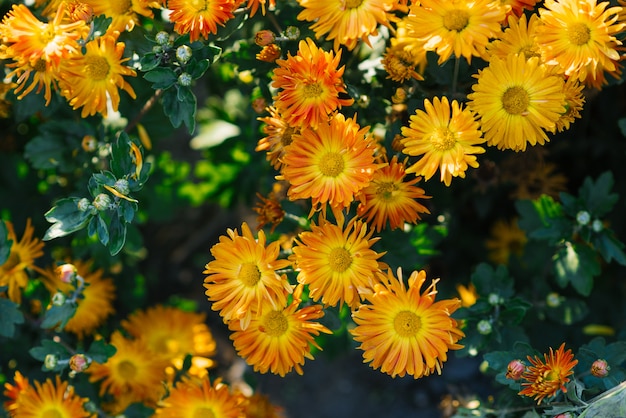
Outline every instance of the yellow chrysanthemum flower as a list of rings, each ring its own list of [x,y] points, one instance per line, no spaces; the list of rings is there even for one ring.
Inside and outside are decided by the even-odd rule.
[[[87,418],[96,417],[96,414],[88,412],[85,408],[85,404],[90,399],[81,397],[75,394],[74,387],[70,385],[68,381],[62,381],[60,376],[56,375],[54,381],[48,378],[43,384],[35,380],[34,385],[29,385],[27,381],[25,386],[19,394],[16,401],[12,406],[12,417],[19,418],[38,418],[47,417],[80,418]]]
[[[315,34],[318,39],[325,35],[326,40],[334,40],[334,49],[339,50],[340,45],[344,45],[350,50],[354,49],[359,38],[369,45],[369,36],[378,34],[377,28],[379,24],[389,26],[389,12],[393,10],[396,0],[340,0],[336,2],[330,2],[322,0],[297,0],[303,9],[297,16],[298,20],[315,22],[310,28]]]
[[[487,239],[485,245],[488,251],[488,259],[497,264],[508,265],[511,256],[520,257],[523,253],[527,238],[525,233],[518,225],[517,219],[513,219],[509,221],[501,220],[496,220],[490,231],[490,238]]]
[[[403,137],[401,141],[404,148],[403,153],[412,156],[422,156],[419,160],[407,169],[405,173],[413,173],[423,176],[427,181],[440,169],[440,180],[448,187],[451,183],[452,176],[465,178],[465,173],[469,166],[476,168],[478,164],[475,154],[485,153],[485,149],[479,145],[485,142],[473,113],[468,109],[463,107],[454,99],[451,104],[445,96],[440,99],[436,97],[432,101],[424,99],[424,111],[418,108],[415,114],[410,117],[409,127],[401,127]]]
[[[549,140],[545,130],[553,131],[560,116],[565,113],[565,96],[563,92],[563,77],[551,75],[535,56],[527,60],[523,54],[516,55],[510,54],[505,61],[495,57],[490,61],[489,66],[480,71],[477,76],[478,82],[472,86],[473,93],[469,94],[469,108],[480,116],[480,125],[488,144],[499,149],[511,149],[517,151],[525,151],[527,144],[534,145],[538,143],[542,145]]]
[[[206,315],[203,313],[187,312],[175,307],[158,305],[133,312],[128,318],[121,321],[122,328],[127,331],[129,335],[137,339],[143,339],[152,351],[159,353],[168,358],[177,370],[182,370],[184,360],[186,355],[192,355],[189,374],[202,378],[208,374],[207,368],[213,367],[215,363],[210,357],[216,354],[216,343],[205,321]]]
[[[34,268],[34,261],[43,255],[43,250],[44,244],[38,239],[33,237],[34,230],[29,217],[22,237],[18,242],[12,222],[5,221],[8,233],[6,238],[13,241],[8,259],[0,267],[0,286],[8,286],[8,293],[9,299],[16,303],[21,303],[22,296],[21,291],[28,283],[29,278],[28,269]]]
[[[617,70],[617,63],[620,57],[616,47],[622,43],[615,36],[624,28],[624,24],[617,22],[621,7],[609,7],[609,2],[598,3],[594,0],[546,0],[538,11],[542,22],[537,31],[537,40],[540,46],[542,57],[545,63],[549,65],[558,65],[561,72],[568,76],[574,77],[584,83],[589,75],[591,79],[601,78],[604,71],[613,72]]]
[[[392,46],[387,48],[381,62],[387,74],[387,78],[391,79],[398,82],[403,82],[412,79],[423,80],[422,75],[417,72],[416,69],[423,66],[426,62],[426,51],[422,49],[409,48],[404,44],[392,41]]]
[[[495,40],[487,47],[489,59],[492,57],[497,57],[503,60],[507,59],[508,55],[523,53],[526,58],[537,57],[541,56],[538,43],[536,38],[537,34],[537,28],[541,23],[537,14],[532,14],[529,20],[524,13],[519,18],[513,15],[508,17],[508,28],[505,29],[500,38]]]
[[[410,180],[406,179],[406,160],[400,163],[397,156],[394,156],[389,164],[376,170],[370,184],[362,190],[359,196],[360,203],[358,209],[358,214],[378,232],[384,229],[388,222],[391,229],[401,228],[405,222],[415,223],[420,219],[420,213],[430,213],[426,207],[416,201],[416,199],[428,199],[423,189],[415,186],[422,178],[417,176]]]
[[[285,147],[292,143],[292,135],[300,133],[300,129],[292,127],[284,120],[275,107],[271,106],[268,109],[270,116],[259,118],[257,119],[264,123],[262,130],[266,136],[259,140],[255,151],[266,151],[268,160],[276,170],[280,171],[282,167],[282,159]]]
[[[311,347],[320,348],[313,338],[321,333],[332,333],[326,327],[314,321],[323,317],[324,313],[322,305],[310,305],[299,309],[302,286],[298,286],[294,292],[294,299],[288,306],[276,308],[265,302],[260,310],[256,311],[248,328],[243,330],[239,321],[233,321],[229,323],[229,329],[234,332],[230,337],[237,352],[256,371],[263,373],[271,372],[283,377],[294,369],[298,374],[303,375],[302,367],[306,358],[312,360]]]
[[[299,41],[298,53],[294,57],[289,52],[287,59],[281,59],[275,60],[279,67],[275,69],[272,78],[272,87],[278,89],[278,93],[274,98],[277,111],[290,127],[308,127],[316,128],[319,124],[328,122],[329,115],[333,115],[339,107],[352,105],[353,99],[339,97],[347,93],[342,77],[344,72],[344,67],[338,68],[341,57],[341,51],[336,53],[319,49],[311,39]]]
[[[562,114],[556,122],[556,131],[560,132],[569,129],[571,123],[572,123],[578,118],[582,117],[580,112],[582,111],[585,98],[583,94],[584,84],[579,82],[579,80],[573,77],[570,77],[565,80],[563,91],[565,96],[566,106],[566,112]]]
[[[113,19],[107,31],[117,31],[121,32],[134,30],[135,25],[140,24],[139,16],[153,17],[153,11],[149,8],[150,0],[111,0],[107,1],[93,0],[80,0],[85,4],[89,5],[92,9],[94,15],[104,15]]]
[[[574,366],[578,363],[570,349],[565,352],[565,342],[555,351],[551,347],[549,355],[545,353],[543,362],[538,356],[533,357],[529,356],[527,357],[531,364],[526,369],[522,375],[522,379],[527,381],[522,383],[523,390],[518,393],[535,399],[539,405],[544,398],[555,396],[558,391],[567,392],[565,385],[570,380],[568,376],[572,375]]]
[[[258,232],[258,239],[255,239],[248,225],[244,222],[241,227],[242,235],[239,235],[237,230],[227,229],[228,236],[221,236],[218,243],[211,248],[211,253],[215,259],[207,264],[204,273],[208,275],[204,280],[205,293],[212,305],[212,309],[218,311],[225,321],[240,320],[242,329],[246,329],[252,317],[253,310],[259,310],[264,301],[277,308],[286,304],[288,294],[293,291],[285,276],[280,275],[275,271],[285,268],[291,264],[288,260],[279,260],[279,242],[272,242],[266,246],[266,236],[262,230]]]
[[[415,38],[424,43],[424,48],[429,51],[435,51],[439,56],[439,64],[445,62],[453,53],[457,58],[464,57],[470,62],[472,57],[485,57],[486,48],[491,38],[499,37],[501,30],[501,23],[505,17],[504,8],[497,2],[490,0],[477,0],[469,2],[464,0],[423,0],[412,5],[407,20],[407,35]]]
[[[369,127],[361,128],[356,121],[356,116],[346,119],[342,114],[338,114],[328,123],[320,124],[317,129],[303,129],[299,135],[293,135],[293,142],[284,149],[282,176],[276,177],[289,182],[288,196],[292,200],[311,198],[313,210],[321,209],[324,214],[328,203],[335,214],[349,206],[354,200],[356,194],[370,183],[375,171],[381,164],[376,163],[374,159],[375,145],[368,133]]]
[[[244,413],[246,418],[287,418],[282,407],[273,404],[267,396],[259,393],[255,393],[250,396],[246,396],[242,394],[239,395],[243,397]]]
[[[216,379],[212,384],[207,375],[201,381],[191,380],[184,380],[177,383],[170,391],[168,397],[164,399],[156,410],[156,417],[171,418],[198,418],[202,417],[221,418],[241,418],[245,416],[243,413],[242,399],[236,395],[231,394],[230,389],[227,385],[221,382],[221,379]]]
[[[401,269],[398,269],[397,279],[390,270],[387,275],[379,274],[381,282],[375,286],[373,292],[364,295],[369,303],[361,305],[352,315],[357,325],[351,332],[355,340],[361,343],[359,347],[363,352],[364,362],[368,362],[372,368],[377,369],[394,377],[399,376],[412,375],[415,379],[429,375],[435,371],[440,374],[449,350],[456,350],[463,347],[456,342],[465,335],[451,316],[461,305],[461,301],[457,299],[435,301],[437,278],[422,294],[420,291],[426,279],[425,271],[413,271],[408,280],[408,289],[403,281]]]
[[[297,245],[293,247],[293,254],[292,258],[295,268],[298,273],[297,279],[299,283],[308,285],[310,298],[315,301],[319,301],[328,306],[333,306],[346,304],[351,308],[356,308],[360,303],[359,289],[373,286],[375,273],[379,271],[381,266],[378,260],[384,253],[378,253],[371,248],[378,238],[372,238],[373,230],[367,231],[367,223],[354,219],[345,226],[341,223],[336,225],[322,219],[319,226],[312,224],[311,230],[300,233],[297,239]]]
[[[125,46],[124,42],[117,42],[115,36],[107,34],[88,42],[85,47],[85,54],[76,54],[62,63],[59,74],[61,92],[75,110],[82,107],[81,117],[85,117],[99,113],[107,117],[107,105],[109,101],[113,111],[117,111],[120,100],[119,89],[124,89],[134,100],[136,96],[133,89],[123,76],[135,76],[137,72],[122,64],[129,59],[123,57]]]
[[[181,35],[189,34],[191,43],[202,38],[207,39],[210,34],[216,34],[218,25],[223,26],[229,20],[234,17],[233,12],[240,3],[239,1],[227,0],[196,0],[192,1],[184,0],[168,0],[167,6],[171,11],[169,17],[170,21],[174,23],[174,30]]]

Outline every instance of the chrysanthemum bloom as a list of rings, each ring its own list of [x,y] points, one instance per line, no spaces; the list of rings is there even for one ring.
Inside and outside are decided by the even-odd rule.
[[[35,380],[34,385],[27,385],[19,394],[16,401],[12,406],[12,417],[20,418],[35,417],[61,417],[82,418],[95,417],[98,415],[86,411],[83,405],[90,400],[79,396],[74,392],[74,387],[69,385],[68,381],[62,381],[59,375],[56,375],[54,381],[48,378],[43,384]]]
[[[8,286],[8,293],[9,299],[16,303],[21,303],[22,296],[21,291],[28,283],[29,278],[28,269],[34,268],[34,261],[43,255],[43,250],[44,244],[37,238],[33,238],[34,230],[29,217],[22,237],[18,242],[12,222],[5,221],[8,234],[7,238],[13,241],[8,258],[4,264],[0,265],[0,286]]]
[[[556,122],[565,111],[565,96],[563,92],[563,80],[560,76],[551,75],[537,57],[526,59],[523,54],[516,55],[510,54],[505,61],[495,57],[490,61],[489,66],[480,71],[476,77],[479,81],[472,86],[473,93],[469,94],[469,108],[480,116],[480,125],[488,144],[499,149],[511,149],[517,151],[526,151],[527,144],[534,145],[538,143],[542,145],[549,140],[545,130],[554,131]]]
[[[246,418],[286,418],[282,407],[272,404],[271,400],[265,395],[259,393],[255,393],[250,396],[240,395],[243,398],[244,412]]]
[[[264,17],[266,13],[266,3],[269,3],[269,8],[272,9],[276,7],[276,0],[247,0],[246,8],[249,9],[249,16],[252,17],[256,14],[260,5],[262,14]]]
[[[541,57],[539,47],[536,38],[537,28],[541,23],[537,14],[532,14],[528,20],[526,15],[522,14],[519,18],[513,15],[508,17],[508,28],[506,28],[499,38],[490,43],[487,48],[489,59],[494,56],[506,61],[508,54],[518,54],[523,53],[527,59],[533,57]]]
[[[485,149],[479,145],[485,142],[473,113],[468,109],[463,107],[454,99],[451,104],[444,95],[441,99],[435,97],[432,103],[429,99],[424,100],[424,110],[417,109],[415,114],[410,117],[409,127],[401,127],[402,135],[403,153],[412,156],[422,156],[419,160],[407,169],[405,173],[413,173],[423,176],[427,181],[440,169],[440,179],[448,187],[451,183],[452,176],[465,178],[465,173],[469,166],[476,168],[478,164],[475,154],[485,153]]]
[[[426,52],[423,48],[421,53],[416,49],[405,48],[405,44],[397,44],[387,48],[381,62],[387,74],[387,78],[391,79],[398,82],[403,82],[410,79],[423,80],[422,75],[415,70],[423,64],[426,58]]]
[[[310,29],[314,31],[318,39],[324,36],[328,40],[334,40],[334,49],[339,50],[340,45],[345,45],[350,51],[356,46],[359,39],[370,45],[368,36],[378,34],[377,28],[379,24],[389,26],[389,13],[394,7],[397,1],[391,0],[341,0],[337,2],[331,2],[320,0],[297,0],[304,10],[298,14],[297,19],[316,23],[311,25]]]
[[[207,376],[200,381],[192,380],[184,380],[179,382],[170,390],[169,395],[164,399],[156,410],[156,417],[173,418],[196,418],[203,417],[226,418],[240,418],[245,416],[243,412],[242,399],[236,395],[231,394],[229,387],[218,378],[212,383]]]
[[[601,72],[607,71],[611,72],[617,70],[617,63],[620,57],[616,47],[622,43],[615,36],[624,28],[624,24],[617,21],[621,7],[608,7],[610,2],[604,2],[597,4],[596,0],[547,0],[539,10],[540,19],[542,23],[537,30],[537,38],[544,62],[549,65],[558,65],[563,73],[584,82],[589,74],[593,80],[601,76]]]
[[[400,268],[397,279],[390,270],[387,275],[379,274],[381,282],[375,286],[373,292],[365,294],[365,298],[370,303],[361,305],[352,315],[357,325],[351,332],[355,340],[361,343],[359,347],[363,352],[364,362],[369,362],[371,367],[389,375],[404,377],[407,373],[416,379],[428,375],[436,371],[440,375],[449,350],[456,350],[463,347],[456,342],[465,335],[458,327],[456,320],[449,316],[461,306],[461,300],[455,299],[435,301],[437,278],[422,294],[420,291],[426,279],[425,271],[413,271],[408,280],[408,289],[403,280]]]
[[[577,118],[581,118],[581,113],[585,99],[583,92],[585,85],[581,83],[574,77],[568,77],[564,84],[563,91],[565,96],[566,106],[566,112],[562,114],[555,124],[556,131],[560,132],[569,129],[571,123],[573,123]]]
[[[360,203],[358,207],[358,214],[378,232],[384,229],[388,222],[391,229],[401,228],[405,222],[415,223],[420,219],[420,213],[430,213],[426,207],[416,201],[416,199],[428,199],[423,189],[414,185],[420,181],[422,177],[415,177],[411,179],[406,179],[406,161],[400,163],[397,156],[394,156],[389,164],[376,170],[370,184],[362,190],[359,196]]]
[[[512,16],[520,17],[524,15],[524,10],[534,10],[536,4],[540,0],[500,0],[501,5],[505,7],[507,15],[508,16],[514,15]]]
[[[502,174],[501,179],[503,183],[510,183],[516,185],[515,189],[511,193],[511,198],[518,200],[533,200],[537,199],[542,195],[546,195],[557,199],[560,193],[567,190],[568,178],[559,172],[556,164],[543,160],[541,152],[538,157],[526,152],[523,157],[518,160],[511,158],[504,161],[502,165]],[[527,154],[531,158],[525,158]]]
[[[464,0],[423,0],[411,6],[407,22],[407,35],[413,37],[424,43],[424,48],[429,51],[435,51],[439,56],[439,64],[444,63],[453,53],[457,58],[464,57],[470,62],[472,57],[485,57],[485,51],[490,39],[499,36],[501,31],[501,23],[504,19],[504,8],[497,2],[490,0],[478,0],[469,2]]]
[[[23,393],[30,389],[30,384],[28,378],[23,376],[19,371],[15,371],[13,385],[7,382],[3,385],[5,389],[3,393],[5,397],[5,400],[3,404],[4,411],[8,413],[10,417],[15,417],[18,406],[18,397]]]
[[[140,23],[140,16],[153,17],[153,13],[149,6],[150,0],[111,0],[107,1],[93,0],[80,0],[92,8],[94,15],[104,15],[113,19],[107,31],[118,31],[120,32],[133,30],[134,26]]]
[[[266,108],[271,115],[257,119],[264,123],[262,130],[266,136],[259,140],[255,151],[266,151],[268,160],[276,170],[280,171],[282,167],[282,159],[285,147],[292,143],[292,135],[300,133],[300,129],[290,126],[273,106]]]
[[[237,352],[256,371],[263,373],[271,372],[283,377],[294,369],[298,374],[303,375],[302,367],[306,358],[312,360],[311,347],[322,349],[314,340],[321,332],[331,334],[330,330],[316,321],[324,316],[323,306],[319,305],[310,305],[299,309],[302,286],[298,286],[294,292],[293,301],[285,307],[274,307],[267,302],[263,304],[260,310],[256,311],[248,328],[243,330],[239,321],[233,321],[228,324],[230,330],[234,332],[230,337]]]
[[[516,218],[510,221],[498,220],[494,222],[490,232],[490,236],[486,241],[485,245],[488,250],[488,258],[493,262],[497,264],[507,265],[512,255],[520,257],[523,253],[527,238],[525,232],[519,228]]]
[[[257,229],[262,229],[266,224],[271,224],[271,228],[270,233],[274,232],[275,228],[282,222],[285,216],[285,212],[282,208],[280,202],[276,197],[274,193],[270,193],[267,198],[257,193],[257,197],[259,198],[260,202],[252,209],[258,214],[257,219],[258,224]]]
[[[469,307],[474,305],[478,299],[478,295],[475,287],[473,283],[469,283],[468,287],[462,284],[457,284],[456,287],[457,292],[461,301],[461,307]]]
[[[107,102],[110,101],[111,107],[114,111],[118,110],[120,100],[119,89],[123,89],[134,99],[136,95],[130,84],[125,80],[123,76],[136,76],[136,71],[122,64],[129,59],[123,57],[125,46],[124,42],[116,42],[116,37],[107,34],[87,43],[85,54],[77,54],[62,63],[60,70],[60,86],[62,94],[74,109],[82,108],[81,114],[83,118],[99,113],[107,117]]]
[[[370,183],[376,169],[382,165],[374,161],[375,145],[368,133],[370,127],[360,128],[355,117],[346,119],[342,114],[338,114],[328,123],[320,124],[317,129],[303,129],[299,135],[293,135],[293,142],[284,149],[282,176],[278,177],[289,182],[288,196],[292,200],[311,198],[313,211],[321,209],[324,214],[328,203],[335,214],[350,205],[356,194]]]
[[[551,347],[549,355],[545,353],[543,362],[538,356],[533,357],[527,356],[531,364],[527,368],[521,377],[527,381],[522,383],[523,390],[519,391],[519,395],[523,395],[534,398],[539,405],[544,398],[556,395],[559,389],[566,393],[565,383],[570,382],[568,376],[572,375],[574,366],[578,363],[570,349],[564,351],[565,343],[563,343],[555,353]]]
[[[85,281],[85,286],[80,297],[76,300],[77,306],[75,314],[65,325],[64,330],[75,334],[81,339],[89,335],[105,322],[108,317],[115,312],[113,305],[115,298],[115,285],[112,278],[103,277],[104,272],[102,269],[92,270],[92,262],[85,262],[78,260],[72,260],[78,273]],[[75,288],[68,283],[63,282],[53,268],[43,271],[42,281],[53,296],[58,290],[67,295]]]
[[[202,38],[207,39],[210,34],[216,34],[218,25],[223,26],[229,20],[234,17],[233,11],[240,3],[240,1],[228,0],[168,0],[167,6],[171,11],[169,17],[170,21],[174,23],[174,30],[181,35],[190,34],[190,42],[194,42]]]
[[[295,268],[298,273],[297,279],[299,283],[308,285],[310,298],[315,301],[319,301],[328,306],[334,306],[345,303],[351,308],[356,308],[360,303],[359,289],[367,287],[373,287],[374,283],[373,278],[382,266],[377,260],[385,253],[378,253],[371,248],[379,238],[372,238],[373,230],[367,231],[367,224],[359,220],[353,219],[344,226],[342,222],[336,225],[322,219],[319,226],[312,223],[311,230],[300,233],[297,239],[297,245],[293,247],[293,254],[292,258]]]
[[[207,376],[207,368],[214,366],[214,361],[209,358],[216,353],[216,343],[205,321],[205,313],[187,312],[175,307],[156,305],[146,309],[133,312],[128,318],[121,321],[122,328],[127,331],[129,335],[137,339],[143,339],[152,351],[159,353],[168,358],[177,370],[182,370],[184,360],[186,355],[191,355],[191,366],[189,370],[190,374],[199,377]]]
[[[165,379],[165,371],[169,364],[168,359],[159,353],[151,351],[146,342],[141,339],[132,340],[125,338],[118,329],[111,334],[110,343],[118,351],[103,364],[93,362],[85,372],[89,375],[89,382],[96,382],[101,381],[99,395],[103,396],[109,393],[115,400],[113,404],[106,407],[113,413],[120,413],[130,404],[134,402],[142,402],[147,406],[155,405],[164,392],[163,383]]]
[[[297,53],[294,57],[289,52],[287,59],[280,59],[276,61],[279,67],[274,70],[271,86],[279,90],[274,98],[276,109],[290,127],[303,127],[307,126],[315,128],[321,123],[325,123],[335,111],[343,106],[350,106],[354,99],[338,97],[347,93],[342,77],[344,72],[344,67],[338,68],[341,57],[341,52],[325,51],[317,47],[311,38],[299,42],[299,48]]]
[[[204,280],[205,293],[212,305],[212,309],[218,311],[225,321],[240,320],[242,329],[247,328],[254,309],[259,310],[265,300],[276,308],[284,306],[292,289],[285,276],[280,275],[275,271],[285,268],[291,264],[288,260],[279,260],[279,242],[272,242],[266,246],[266,237],[263,231],[258,231],[258,239],[255,239],[248,225],[244,222],[241,228],[243,235],[239,235],[237,230],[227,229],[228,236],[220,236],[219,242],[211,248],[211,253],[215,259],[207,264],[204,273],[208,275]]]

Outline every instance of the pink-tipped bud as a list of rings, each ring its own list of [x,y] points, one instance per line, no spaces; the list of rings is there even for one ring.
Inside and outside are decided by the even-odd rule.
[[[602,359],[597,359],[599,360],[594,361],[592,365],[590,370],[592,375],[599,378],[603,378],[607,376],[609,374],[610,368],[606,360]]]
[[[262,97],[258,98],[256,98],[252,100],[251,105],[254,111],[258,114],[260,114],[264,112],[268,105],[266,99]]]
[[[77,271],[76,267],[72,264],[62,264],[55,269],[56,273],[63,283],[72,283],[76,277]]]
[[[76,354],[71,357],[69,361],[69,365],[71,370],[79,373],[85,371],[89,367],[90,363],[87,357],[83,354]]]
[[[270,44],[274,42],[276,38],[274,33],[272,31],[268,30],[261,30],[256,33],[255,38],[255,43],[259,46],[263,47]]]
[[[507,367],[507,371],[505,376],[507,379],[518,380],[520,379],[522,375],[526,368],[525,363],[521,360],[517,359],[510,362]]]

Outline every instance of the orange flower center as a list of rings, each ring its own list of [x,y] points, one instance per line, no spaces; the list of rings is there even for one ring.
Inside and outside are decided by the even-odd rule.
[[[345,8],[347,9],[351,9],[359,7],[363,2],[363,0],[347,0],[345,3]]]
[[[117,370],[122,378],[127,381],[134,379],[137,374],[137,368],[131,361],[124,360],[117,365]]]
[[[127,13],[132,10],[132,1],[130,0],[115,0],[110,3],[110,4],[113,15],[123,15]]]
[[[526,90],[519,86],[515,86],[507,89],[504,93],[502,97],[502,103],[504,110],[508,113],[513,115],[517,115],[521,114],[526,111],[530,102],[530,98]]]
[[[323,92],[323,90],[322,86],[318,83],[314,82],[315,83],[306,84],[303,88],[303,96],[308,99],[314,98],[318,98]]]
[[[255,286],[259,281],[261,277],[260,271],[256,263],[252,262],[242,263],[238,276],[238,279],[246,286],[251,287]]]
[[[33,66],[32,66],[35,71],[40,72],[45,72],[46,70],[46,61],[45,61],[42,59],[38,59],[34,64]]]
[[[288,323],[287,319],[282,312],[278,311],[272,311],[264,316],[262,327],[262,331],[269,335],[273,337],[278,337],[282,335],[287,331],[288,327]]]
[[[216,416],[212,409],[210,408],[204,407],[200,407],[195,409],[193,413],[192,418],[215,418]]]
[[[396,332],[400,337],[404,337],[406,338],[415,336],[421,328],[421,321],[418,315],[413,312],[409,311],[400,311],[395,317],[393,322],[394,328]]]
[[[375,195],[379,198],[386,201],[394,200],[397,195],[397,191],[399,190],[399,186],[394,182],[378,182],[376,185],[376,190]]]
[[[450,31],[455,31],[459,32],[463,30],[467,25],[469,21],[469,14],[463,10],[454,9],[446,13],[443,17],[443,23],[444,27]]]
[[[584,23],[580,22],[569,24],[567,30],[567,35],[569,40],[573,45],[580,46],[587,44],[591,37],[591,31],[589,27]]]
[[[280,138],[282,146],[284,147],[289,145],[293,142],[292,136],[294,132],[294,128],[290,127],[287,127],[282,134],[281,138]]]
[[[190,6],[196,10],[197,12],[206,10],[207,8],[207,1],[205,0],[191,0],[190,2]]]
[[[59,412],[56,408],[52,408],[54,409],[49,409],[43,412],[41,416],[41,418],[63,418],[63,414]]]
[[[457,140],[454,132],[452,132],[449,128],[445,127],[438,127],[433,133],[430,138],[430,141],[433,147],[438,151],[446,151],[452,149],[456,144]]]
[[[98,56],[91,56],[86,58],[86,62],[85,69],[87,76],[93,80],[99,81],[106,79],[108,74],[109,74],[110,66],[106,58]]]
[[[533,45],[527,45],[520,48],[519,53],[523,53],[526,58],[528,59],[532,57],[539,57],[540,55],[536,50]]]
[[[344,170],[345,165],[342,156],[338,153],[331,152],[324,155],[319,164],[319,169],[321,173],[325,176],[330,177],[336,177],[340,175]]]
[[[352,256],[349,251],[342,247],[338,247],[331,250],[328,257],[329,266],[331,270],[337,272],[341,273],[346,271],[350,267],[352,263]]]

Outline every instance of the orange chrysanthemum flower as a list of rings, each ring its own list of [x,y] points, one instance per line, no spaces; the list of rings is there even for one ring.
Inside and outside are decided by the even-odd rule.
[[[325,35],[326,40],[334,40],[334,49],[339,50],[339,45],[344,45],[350,50],[354,49],[359,38],[369,45],[368,36],[378,34],[377,28],[379,24],[389,26],[389,13],[396,4],[396,0],[341,0],[337,2],[330,2],[322,0],[297,0],[303,9],[296,17],[300,20],[315,22],[311,27],[318,39]]]
[[[89,5],[92,9],[94,15],[104,15],[113,19],[107,31],[131,31],[140,21],[139,16],[153,17],[153,13],[149,6],[150,0],[111,0],[107,1],[93,0],[82,0],[83,3]]]
[[[280,59],[275,62],[280,66],[274,70],[272,87],[280,90],[274,98],[276,109],[290,127],[303,127],[307,126],[315,128],[322,123],[326,123],[330,115],[343,106],[348,106],[353,103],[353,99],[339,97],[347,92],[342,78],[345,67],[338,68],[341,57],[341,51],[335,53],[318,48],[311,39],[308,38],[299,42],[299,48],[297,53],[294,57],[289,53],[287,59]]]
[[[283,165],[282,160],[285,147],[292,143],[292,135],[300,133],[300,129],[290,126],[273,106],[267,108],[271,116],[259,118],[257,119],[264,123],[262,130],[266,136],[259,140],[258,144],[254,151],[266,151],[268,160],[276,170],[280,171]]]
[[[540,0],[500,0],[501,5],[506,9],[507,16],[513,16],[520,17],[524,16],[524,10],[534,10],[536,4]]]
[[[492,226],[489,239],[487,239],[485,244],[488,251],[488,258],[493,262],[497,264],[508,265],[511,256],[520,257],[523,253],[527,238],[525,233],[518,225],[517,219],[513,219],[509,221],[497,220]]]
[[[62,94],[74,109],[82,108],[81,117],[85,117],[99,113],[107,117],[107,106],[109,102],[112,110],[117,112],[120,100],[119,89],[124,89],[134,100],[136,96],[133,89],[123,76],[135,76],[137,72],[122,64],[129,59],[123,57],[125,46],[124,42],[116,42],[116,37],[112,35],[104,35],[86,44],[85,54],[76,54],[61,64],[59,76],[61,80],[60,85]]]
[[[409,127],[401,127],[402,135],[403,153],[413,156],[422,156],[419,160],[406,170],[406,173],[413,173],[424,176],[425,180],[429,179],[440,169],[440,180],[448,187],[451,183],[452,177],[465,177],[465,173],[469,166],[476,168],[478,164],[475,154],[485,153],[484,147],[478,146],[485,142],[474,115],[469,109],[463,107],[454,99],[451,104],[445,96],[440,99],[435,97],[432,103],[427,99],[424,100],[424,111],[417,109],[415,114],[410,117]]]
[[[416,201],[416,199],[428,199],[423,189],[415,186],[422,178],[417,176],[410,180],[406,179],[406,160],[400,163],[395,155],[389,164],[376,170],[370,184],[362,190],[359,196],[360,203],[358,209],[359,216],[363,218],[375,228],[377,232],[382,231],[388,222],[391,229],[401,228],[405,222],[416,223],[420,218],[420,213],[430,213],[426,207]]]
[[[392,46],[387,48],[381,62],[387,74],[387,78],[391,79],[398,82],[403,82],[410,79],[423,80],[423,76],[415,70],[426,62],[426,51],[423,49],[409,48],[404,44],[397,43],[392,41]]]
[[[241,320],[241,328],[246,329],[252,317],[253,310],[259,310],[264,301],[269,303],[276,309],[286,304],[288,294],[293,291],[285,276],[280,275],[275,271],[285,268],[291,264],[288,260],[279,260],[279,242],[272,242],[266,246],[266,236],[262,230],[258,232],[258,239],[255,239],[248,225],[244,222],[241,228],[243,235],[239,235],[237,230],[227,229],[228,236],[221,236],[218,243],[211,248],[211,253],[215,259],[207,264],[204,273],[208,275],[205,279],[204,286],[206,290],[205,294],[212,303],[212,309],[218,311],[225,321]]]
[[[249,17],[253,17],[261,6],[261,12],[264,17],[266,13],[266,3],[269,3],[269,8],[273,10],[276,6],[276,0],[247,0],[247,4],[246,8],[249,9]]]
[[[311,224],[311,230],[300,233],[297,240],[297,245],[293,247],[293,254],[292,258],[295,268],[298,273],[297,279],[299,283],[308,285],[310,297],[315,301],[321,300],[326,306],[334,306],[345,303],[351,308],[356,308],[360,303],[359,289],[373,286],[375,273],[379,271],[381,266],[378,260],[385,253],[378,253],[371,248],[378,238],[372,238],[373,230],[367,231],[367,224],[354,218],[344,227],[342,223],[336,225],[324,220],[319,225]]]
[[[19,371],[15,371],[14,380],[13,384],[8,383],[3,384],[5,389],[3,393],[6,399],[3,404],[4,410],[8,413],[10,417],[15,417],[18,406],[18,399],[20,395],[31,389],[28,378],[23,376]]]
[[[302,286],[298,286],[294,292],[293,302],[285,307],[274,307],[266,301],[260,310],[256,311],[248,328],[243,330],[239,321],[233,321],[229,323],[229,329],[234,332],[230,337],[239,355],[258,372],[265,373],[270,372],[283,377],[294,369],[298,374],[303,375],[302,367],[306,358],[312,360],[311,347],[322,350],[313,338],[321,333],[332,333],[326,327],[314,321],[323,317],[324,313],[322,305],[310,305],[299,309]]]
[[[259,393],[255,393],[250,396],[240,395],[243,399],[244,403],[244,412],[246,418],[286,418],[283,408],[273,404],[267,396]]]
[[[541,57],[537,37],[537,28],[541,23],[537,14],[532,14],[528,20],[526,15],[522,14],[519,18],[513,15],[508,17],[508,28],[506,28],[500,38],[495,40],[487,47],[489,59],[494,56],[506,61],[509,54],[518,54],[523,53],[526,58],[537,57]]]
[[[341,114],[337,114],[329,123],[320,124],[317,129],[304,129],[299,135],[293,135],[293,142],[285,148],[282,176],[278,177],[289,182],[288,196],[292,200],[311,198],[313,210],[321,209],[324,214],[328,203],[336,214],[351,204],[357,193],[369,184],[376,169],[382,165],[374,161],[375,145],[368,134],[369,127],[361,128],[356,121],[356,116],[347,119]]]
[[[162,401],[160,406],[156,409],[156,417],[171,418],[193,418],[204,417],[227,418],[241,418],[244,416],[243,411],[242,400],[239,396],[231,394],[230,388],[219,379],[212,383],[207,376],[200,381],[192,380],[184,380],[178,383],[169,391],[169,396]]]
[[[359,347],[363,352],[364,362],[369,362],[370,366],[394,377],[398,376],[412,375],[415,379],[429,375],[435,371],[440,374],[449,350],[456,350],[463,347],[456,342],[465,335],[459,328],[457,322],[449,316],[461,306],[461,300],[455,299],[435,301],[437,278],[422,294],[420,291],[426,279],[425,271],[414,271],[408,279],[408,289],[403,281],[401,269],[398,269],[398,278],[394,277],[390,270],[387,275],[379,274],[381,282],[375,286],[373,291],[364,295],[369,303],[361,305],[352,315],[357,325],[351,332],[355,340],[361,343]]]
[[[174,23],[174,30],[180,34],[189,34],[191,43],[202,38],[207,39],[209,34],[216,34],[218,25],[223,26],[229,20],[234,17],[233,13],[235,9],[240,3],[240,1],[226,0],[196,0],[192,1],[184,0],[169,0],[166,5],[171,11],[169,17],[170,21]]]
[[[256,194],[260,201],[253,209],[258,215],[257,220],[258,224],[257,229],[262,229],[266,224],[271,224],[270,233],[273,233],[275,229],[283,220],[285,216],[285,211],[283,210],[279,200],[274,192],[271,192],[267,198],[258,193]]]
[[[34,230],[29,217],[22,237],[18,242],[13,226],[11,222],[5,221],[8,230],[7,238],[13,241],[8,258],[4,264],[0,265],[0,286],[8,286],[8,293],[9,299],[16,303],[21,303],[22,294],[21,291],[28,283],[29,277],[28,270],[34,267],[34,261],[43,255],[43,250],[44,244],[38,239],[33,237]]]
[[[533,397],[539,405],[544,398],[554,396],[560,390],[566,393],[565,383],[569,382],[568,376],[572,375],[574,366],[578,363],[570,349],[564,351],[565,343],[563,343],[555,353],[551,347],[549,355],[545,353],[543,362],[538,356],[533,357],[528,356],[531,365],[527,367],[521,377],[527,381],[522,383],[523,389],[518,394]]]

